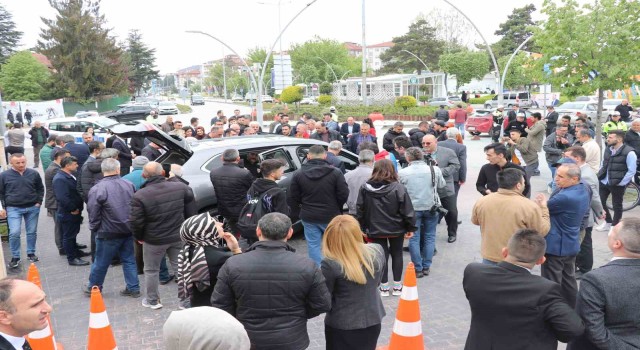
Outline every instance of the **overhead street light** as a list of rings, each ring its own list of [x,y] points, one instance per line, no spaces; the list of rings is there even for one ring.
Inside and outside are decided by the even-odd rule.
[[[317,56],[313,58],[315,58],[320,60],[326,64],[329,69],[330,69],[333,74],[334,78],[337,82],[338,79],[337,76],[335,72],[329,63],[320,57]]]

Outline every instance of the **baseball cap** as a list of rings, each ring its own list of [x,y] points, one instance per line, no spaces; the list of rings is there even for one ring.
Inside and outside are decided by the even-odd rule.
[[[564,164],[576,164],[576,163],[573,159],[565,157],[563,157],[553,164],[553,167],[557,167]]]
[[[615,111],[611,114],[614,116],[620,116],[620,112],[619,111]]]
[[[331,106],[329,109],[331,112],[335,112],[336,109],[335,106]]]

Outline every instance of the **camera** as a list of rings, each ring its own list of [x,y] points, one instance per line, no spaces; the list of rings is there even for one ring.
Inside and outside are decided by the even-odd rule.
[[[443,216],[447,215],[448,212],[449,211],[440,205],[434,205],[430,208],[430,212],[433,214],[437,213]]]

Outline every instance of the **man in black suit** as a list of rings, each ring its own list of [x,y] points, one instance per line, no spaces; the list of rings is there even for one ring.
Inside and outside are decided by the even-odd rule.
[[[543,263],[546,246],[546,241],[537,231],[529,229],[520,229],[510,239],[507,247],[503,248],[504,261],[495,266],[477,263],[468,264],[464,272],[463,287],[471,308],[472,316],[470,329],[464,350],[480,349],[507,350],[515,349],[546,350],[557,350],[557,340],[566,342],[584,333],[584,323],[563,298],[558,284],[531,273],[532,268]]]
[[[348,143],[351,136],[359,133],[360,131],[360,124],[356,123],[353,117],[348,117],[346,123],[343,123],[340,129],[340,133],[344,139],[343,143]]]
[[[45,294],[39,287],[32,283],[23,280],[8,278],[0,280],[0,350],[32,349],[24,337],[32,332],[45,329],[48,325],[48,319],[46,316],[52,311],[52,307],[45,301]]]
[[[584,335],[570,343],[567,349],[572,350],[612,349],[621,350],[640,349],[640,304],[638,300],[638,291],[640,291],[640,218],[634,217],[626,217],[610,231],[608,238],[608,245],[614,256],[609,263],[584,275],[581,280],[577,303],[577,312],[585,323],[586,327]]]
[[[457,137],[460,133],[459,129],[453,128],[449,128],[446,132],[447,139],[438,143],[439,146],[453,150],[455,152],[460,163],[460,167],[457,173],[453,173],[453,178],[456,197],[457,197],[459,192],[460,186],[466,182],[467,164],[467,151],[466,146],[457,142]]]

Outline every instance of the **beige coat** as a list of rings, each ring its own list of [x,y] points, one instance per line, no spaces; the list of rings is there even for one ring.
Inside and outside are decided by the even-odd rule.
[[[526,128],[527,136],[536,152],[542,151],[542,149],[545,133],[546,126],[545,122],[542,120],[533,124],[530,128]]]
[[[508,241],[518,229],[527,228],[533,229],[546,236],[550,228],[550,222],[549,211],[547,207],[542,208],[534,202],[526,198],[519,192],[515,190],[498,189],[498,192],[492,193],[479,199],[473,207],[471,220],[473,224],[480,226],[481,234],[481,255],[485,259],[500,263],[503,259],[501,252],[502,248],[507,246]]]
[[[599,146],[593,138],[582,145],[586,153],[586,157],[585,161],[593,171],[597,174],[600,168],[601,158],[601,151]]]

